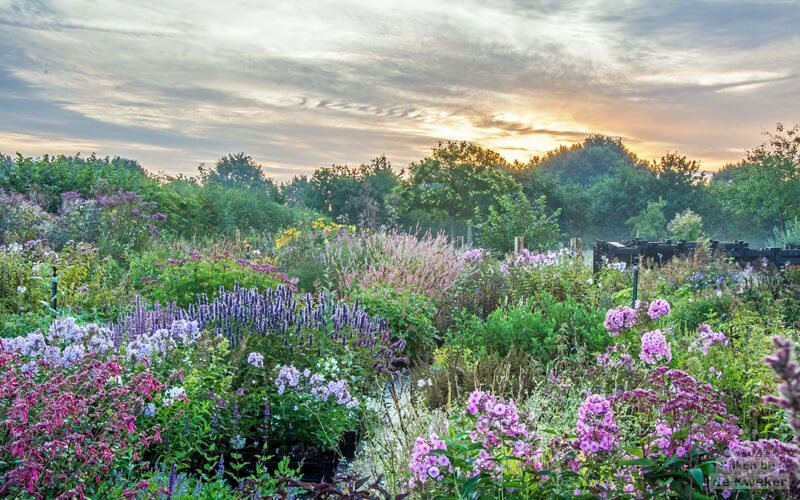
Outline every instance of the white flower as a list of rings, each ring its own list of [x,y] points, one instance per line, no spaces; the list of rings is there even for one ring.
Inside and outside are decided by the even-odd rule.
[[[175,386],[165,391],[163,404],[166,406],[170,406],[178,399],[185,398],[185,392],[184,388]]]
[[[17,289],[18,293],[23,294],[26,292],[27,288],[24,286],[18,286]]]

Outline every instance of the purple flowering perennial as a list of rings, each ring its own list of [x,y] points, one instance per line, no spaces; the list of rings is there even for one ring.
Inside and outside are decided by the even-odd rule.
[[[114,341],[117,346],[132,339],[169,326],[176,320],[195,321],[201,330],[205,329],[227,338],[233,346],[238,345],[244,332],[266,336],[280,335],[289,349],[296,344],[310,347],[321,337],[325,336],[342,344],[366,349],[372,352],[374,359],[374,368],[386,372],[395,372],[406,360],[401,355],[405,345],[402,340],[392,343],[391,333],[385,320],[371,317],[358,303],[352,305],[334,302],[330,295],[320,294],[315,302],[310,293],[298,298],[290,288],[282,285],[261,292],[257,289],[240,288],[237,283],[231,291],[220,288],[219,296],[210,301],[206,294],[196,296],[196,303],[183,310],[174,303],[163,306],[156,302],[150,307],[142,297],[136,298],[133,311],[119,318],[111,327],[114,332]],[[308,329],[320,332],[314,336],[303,330]]]

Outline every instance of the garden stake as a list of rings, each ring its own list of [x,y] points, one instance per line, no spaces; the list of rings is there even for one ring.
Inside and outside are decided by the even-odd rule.
[[[56,310],[57,308],[57,268],[56,264],[53,264],[53,275],[51,279],[51,299],[50,303],[51,309]]]
[[[636,310],[636,304],[638,284],[638,265],[634,265],[633,272],[633,287],[632,308]]]

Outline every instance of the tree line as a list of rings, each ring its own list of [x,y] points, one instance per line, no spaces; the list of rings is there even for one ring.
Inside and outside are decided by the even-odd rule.
[[[156,202],[167,218],[168,231],[179,238],[211,234],[272,234],[300,221],[321,215],[340,223],[371,229],[383,227],[412,231],[444,231],[454,238],[457,234],[499,251],[507,250],[513,235],[523,235],[531,246],[549,247],[571,236],[612,240],[638,235],[645,238],[703,236],[718,239],[745,239],[757,243],[782,242],[798,231],[797,217],[800,213],[800,126],[788,127],[778,124],[775,131],[767,134],[763,143],[747,151],[742,161],[726,166],[711,177],[704,174],[698,162],[672,151],[652,162],[642,160],[617,138],[593,134],[580,143],[559,148],[526,163],[510,162],[494,151],[468,142],[441,142],[433,148],[432,153],[398,172],[384,155],[358,166],[334,165],[276,184],[251,157],[243,153],[226,155],[211,166],[201,165],[194,176],[149,173],[132,159],[65,156],[36,158],[0,155],[0,188],[24,193],[48,211],[57,212],[63,193],[72,191],[88,197],[126,190]]]

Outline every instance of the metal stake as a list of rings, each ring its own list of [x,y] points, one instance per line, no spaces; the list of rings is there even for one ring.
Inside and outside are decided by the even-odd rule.
[[[57,308],[57,268],[56,264],[53,264],[53,274],[51,280],[51,299],[50,303],[51,309],[56,310]]]

